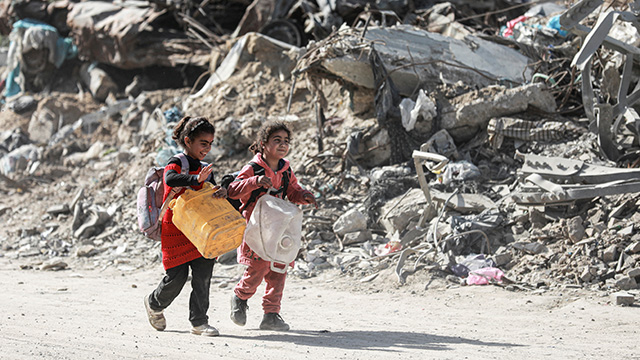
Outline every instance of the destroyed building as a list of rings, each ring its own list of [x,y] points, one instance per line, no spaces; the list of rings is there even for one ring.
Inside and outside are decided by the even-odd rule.
[[[209,160],[217,164],[216,178],[238,169],[249,160],[247,149],[262,121],[283,119],[295,130],[291,157],[302,186],[314,192],[321,208],[305,209],[303,246],[291,274],[309,278],[329,268],[370,283],[393,280],[398,287],[419,272],[449,280],[452,285],[491,283],[512,290],[552,291],[570,286],[605,292],[636,291],[640,273],[640,237],[637,233],[639,137],[637,53],[640,42],[636,2],[577,1],[536,4],[507,1],[255,1],[168,2],[28,1],[3,2],[0,28],[6,40],[3,55],[3,110],[0,114],[0,188],[8,202],[0,206],[0,256],[16,259],[27,269],[51,270],[87,266],[135,270],[159,263],[159,245],[138,233],[135,216],[135,194],[148,167],[163,164],[178,149],[168,135],[173,124],[187,113],[207,116],[216,123],[217,136]],[[234,255],[224,255],[220,262],[233,264]]]

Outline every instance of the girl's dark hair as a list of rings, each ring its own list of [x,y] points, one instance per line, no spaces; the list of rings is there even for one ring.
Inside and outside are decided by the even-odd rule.
[[[187,148],[183,138],[188,137],[192,140],[196,139],[201,134],[215,134],[215,128],[206,117],[191,117],[187,116],[182,118],[174,128],[172,139],[176,141],[181,147]]]
[[[254,155],[258,153],[263,153],[263,148],[262,143],[268,142],[269,137],[274,133],[278,131],[283,130],[287,133],[287,135],[291,140],[291,131],[284,122],[277,121],[273,121],[264,123],[260,128],[258,132],[256,141],[251,145],[249,149]]]

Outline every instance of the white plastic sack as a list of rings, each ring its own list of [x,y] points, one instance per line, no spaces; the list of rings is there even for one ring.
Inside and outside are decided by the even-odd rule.
[[[289,263],[295,260],[301,245],[302,211],[293,203],[267,194],[258,199],[245,230],[244,239],[251,249],[262,259],[271,262],[271,270],[285,274]],[[275,267],[274,263],[286,264],[284,268]]]

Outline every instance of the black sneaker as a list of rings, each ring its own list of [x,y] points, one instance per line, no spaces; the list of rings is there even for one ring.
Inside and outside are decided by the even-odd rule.
[[[290,329],[290,326],[286,323],[284,321],[281,316],[277,313],[265,313],[262,321],[259,327],[262,330],[286,331]]]
[[[230,318],[236,325],[243,326],[246,324],[246,311],[248,308],[247,300],[242,300],[233,294],[231,298],[231,309]]]

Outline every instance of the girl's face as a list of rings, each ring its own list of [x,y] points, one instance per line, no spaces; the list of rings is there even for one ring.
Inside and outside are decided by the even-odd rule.
[[[186,146],[186,153],[191,157],[198,160],[202,161],[211,149],[212,143],[214,138],[214,134],[206,133],[201,133],[192,140],[188,137],[185,137],[184,141]]]
[[[289,136],[285,130],[278,130],[270,135],[268,141],[265,143],[263,143],[263,156],[268,159],[275,159],[279,160],[285,157],[289,150]]]

